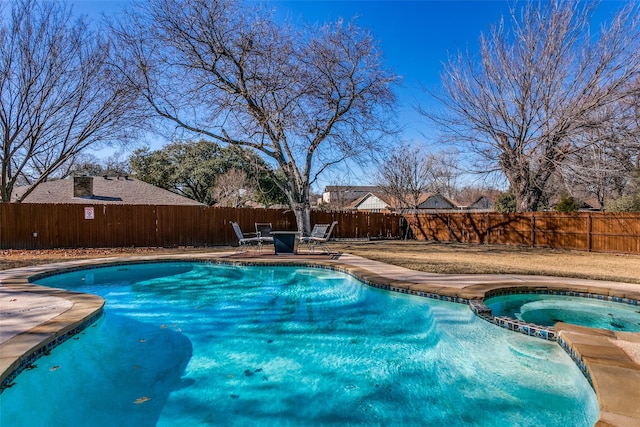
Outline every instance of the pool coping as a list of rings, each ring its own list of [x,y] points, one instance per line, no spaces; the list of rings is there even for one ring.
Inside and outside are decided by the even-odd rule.
[[[60,270],[70,270],[126,263],[172,261],[207,261],[259,265],[293,265],[323,267],[344,271],[372,286],[391,291],[468,304],[473,309],[473,301],[482,301],[488,293],[504,290],[539,292],[561,290],[640,300],[640,285],[611,282],[540,276],[514,275],[448,275],[419,272],[347,254],[331,255],[300,255],[292,256],[222,253],[180,254],[156,256],[131,256],[81,260],[0,271],[0,305],[11,304],[11,291],[28,301],[31,296],[47,297],[53,303],[62,299],[71,303],[69,309],[61,306],[58,314],[0,343],[0,384],[9,384],[19,373],[52,348],[88,327],[103,314],[104,300],[98,296],[39,286],[30,282],[30,278]],[[600,416],[596,426],[640,426],[640,408],[637,404],[640,399],[640,333],[609,331],[559,323],[553,328],[560,345],[574,360],[591,382],[599,401]]]

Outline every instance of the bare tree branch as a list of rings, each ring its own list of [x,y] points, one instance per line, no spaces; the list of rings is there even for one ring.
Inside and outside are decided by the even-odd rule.
[[[534,210],[543,196],[550,179],[571,153],[578,149],[576,142],[586,131],[605,126],[619,116],[613,107],[629,97],[633,83],[640,74],[640,36],[638,25],[640,14],[635,4],[630,3],[610,22],[594,34],[590,29],[589,23],[597,2],[547,1],[541,2],[526,2],[522,8],[512,7],[509,27],[502,21],[480,39],[479,59],[460,53],[446,64],[442,79],[442,92],[434,95],[444,108],[441,112],[421,111],[440,126],[447,139],[462,144],[464,150],[471,150],[490,165],[498,164],[508,180],[520,211]],[[612,114],[593,114],[600,111],[606,111]]]
[[[19,181],[33,185],[16,201],[21,201],[38,185],[88,147],[122,138],[134,115],[129,113],[134,101],[123,85],[119,84],[108,65],[112,46],[92,31],[83,19],[72,22],[68,8],[63,3],[32,0],[20,0],[13,4],[10,18],[4,20],[0,32],[0,145],[0,199],[4,202],[10,201],[13,188]]]
[[[299,230],[309,231],[310,185],[320,172],[332,164],[369,151],[389,129],[391,105],[395,99],[390,88],[397,78],[383,67],[379,47],[370,34],[352,23],[342,22],[301,31],[276,23],[266,11],[229,0],[150,0],[131,9],[128,18],[114,27],[123,57],[121,62],[125,78],[147,101],[157,115],[188,131],[208,136],[219,142],[250,148],[258,152],[287,177],[278,181],[296,215]]]
[[[416,210],[422,201],[422,197],[427,193],[436,193],[450,198],[457,190],[457,180],[458,176],[455,158],[451,154],[443,153],[425,153],[423,149],[417,146],[413,147],[402,145],[392,151],[385,161],[380,166],[377,179],[378,185],[386,196],[399,207],[411,210]]]

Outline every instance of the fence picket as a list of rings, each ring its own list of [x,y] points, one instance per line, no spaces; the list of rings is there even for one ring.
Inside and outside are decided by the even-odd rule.
[[[297,228],[293,212],[289,210],[185,206],[45,204],[18,204],[0,203],[0,249],[33,249],[136,246],[143,247],[202,246],[233,245],[237,242],[229,222],[237,221],[245,232],[253,231],[255,222],[270,222],[275,230],[291,230]],[[445,213],[400,215],[368,212],[312,211],[311,224],[338,221],[333,237],[345,239],[402,238],[407,224],[417,240],[422,240],[520,245],[590,251],[640,254],[640,213],[554,213],[544,212],[507,214],[499,213]],[[93,208],[91,218],[87,220],[85,208]]]
[[[296,230],[296,220],[291,210],[184,206],[48,204],[16,204],[0,203],[0,249],[35,249],[113,247],[153,247],[233,245],[238,242],[230,225],[230,221],[237,221],[246,233],[255,230],[254,222],[271,222],[274,230]],[[403,234],[404,220],[401,215],[363,212],[336,212],[312,211],[311,224],[338,221],[338,225],[334,231],[334,237],[343,238],[384,237],[400,238]],[[90,208],[92,214],[86,217],[85,208]]]
[[[562,213],[546,212],[505,214],[501,213],[448,213],[441,213],[412,215],[409,225],[415,237],[419,240],[480,243],[489,242],[493,244],[519,245],[600,252],[631,253],[640,254],[640,213],[604,213],[592,212]]]

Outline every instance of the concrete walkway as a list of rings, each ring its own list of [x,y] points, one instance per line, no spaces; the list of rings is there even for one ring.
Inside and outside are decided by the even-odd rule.
[[[207,259],[247,263],[308,264],[325,265],[346,270],[369,282],[412,293],[428,293],[468,299],[482,299],[487,291],[508,288],[547,289],[561,289],[615,296],[640,300],[640,285],[614,282],[522,275],[450,275],[426,273],[386,264],[347,254],[336,256],[317,255],[277,256],[272,255],[236,254],[226,252],[220,253],[156,256],[124,257],[84,260],[0,271],[0,378],[3,384],[24,366],[33,355],[74,333],[78,326],[85,324],[101,312],[105,302],[100,297],[44,287],[29,283],[28,278],[48,271],[119,262],[140,262],[162,259]],[[640,426],[640,334],[599,330],[558,323],[555,330],[587,367],[600,403],[600,419],[597,426]]]

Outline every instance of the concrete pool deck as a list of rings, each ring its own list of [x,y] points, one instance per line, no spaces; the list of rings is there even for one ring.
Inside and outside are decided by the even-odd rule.
[[[419,272],[347,254],[331,256],[321,255],[302,255],[289,256],[262,254],[220,252],[155,256],[130,256],[83,260],[0,271],[0,378],[2,382],[20,366],[26,356],[50,343],[63,339],[102,310],[104,302],[100,297],[44,287],[29,283],[29,277],[57,270],[129,262],[145,262],[157,260],[217,260],[229,262],[249,263],[321,265],[345,270],[366,281],[409,293],[427,293],[469,299],[483,299],[486,292],[499,289],[560,289],[640,300],[640,285],[614,282],[527,275],[449,275]],[[597,426],[640,426],[640,334],[600,330],[565,324],[557,324],[556,331],[584,363],[590,374],[600,405],[600,417]]]

